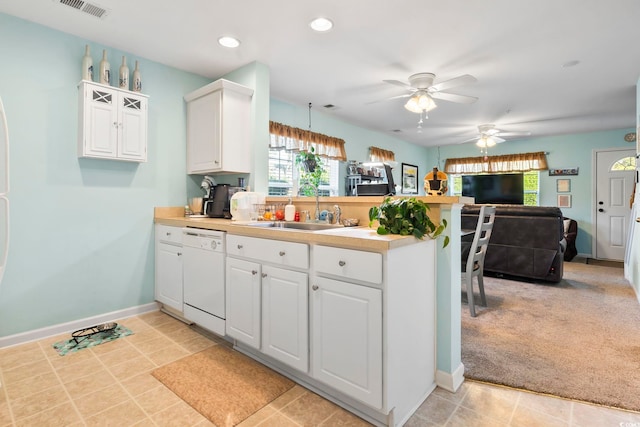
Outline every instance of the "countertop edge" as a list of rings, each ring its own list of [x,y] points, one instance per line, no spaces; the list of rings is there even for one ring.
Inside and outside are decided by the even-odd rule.
[[[175,216],[174,208],[155,208],[154,223],[179,227],[188,227],[223,231],[236,235],[271,239],[295,242],[311,243],[362,250],[381,252],[422,242],[412,236],[386,235],[378,235],[374,229],[365,226],[315,231],[309,231],[290,229],[283,230],[235,224],[231,220],[212,218],[194,218]]]

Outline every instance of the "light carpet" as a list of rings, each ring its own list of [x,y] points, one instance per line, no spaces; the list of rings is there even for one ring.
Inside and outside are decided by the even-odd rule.
[[[219,427],[235,426],[294,386],[294,382],[242,354],[223,345],[217,345],[203,351],[179,360],[154,370],[151,374],[183,400],[212,422]]]
[[[478,380],[604,405],[640,411],[640,305],[633,290],[623,276],[623,269],[565,262],[564,279],[558,284],[531,283],[484,276],[488,307],[477,307],[478,317],[471,318],[465,301],[462,306],[462,361],[465,367],[465,377]]]

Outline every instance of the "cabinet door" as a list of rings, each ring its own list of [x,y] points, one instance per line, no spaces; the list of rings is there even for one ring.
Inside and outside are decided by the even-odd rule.
[[[84,115],[83,121],[82,146],[82,156],[88,157],[109,158],[115,158],[117,154],[118,122],[118,91],[105,88],[88,85],[85,86],[83,111]]]
[[[218,90],[188,102],[187,107],[187,170],[188,174],[203,173],[221,170],[221,100],[222,92]]]
[[[226,335],[236,339],[256,349],[260,349],[260,331],[261,321],[260,298],[261,266],[257,263],[228,257],[226,263]]]
[[[312,281],[312,323],[311,328],[313,347],[312,376],[342,392],[375,408],[382,408],[382,290],[331,279],[315,277]]]
[[[269,266],[262,266],[262,352],[303,372],[308,372],[308,274]]]
[[[131,94],[120,94],[119,103],[118,142],[118,157],[122,159],[144,162],[147,160],[147,99],[142,97]]]
[[[183,288],[182,273],[183,269],[182,260],[182,247],[174,245],[162,243],[156,243],[155,278],[155,299],[160,302],[180,312],[183,312]]]

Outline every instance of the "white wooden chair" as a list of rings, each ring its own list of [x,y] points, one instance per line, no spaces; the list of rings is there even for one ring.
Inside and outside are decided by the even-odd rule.
[[[482,206],[479,213],[478,220],[474,236],[466,262],[462,260],[462,283],[466,283],[466,292],[471,316],[476,317],[473,289],[473,277],[477,277],[481,302],[482,306],[487,306],[483,282],[483,270],[485,255],[492,231],[495,217],[495,212],[496,208],[493,206]]]

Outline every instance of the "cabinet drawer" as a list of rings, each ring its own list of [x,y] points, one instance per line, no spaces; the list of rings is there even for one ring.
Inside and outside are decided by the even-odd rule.
[[[180,227],[176,227],[158,224],[155,227],[156,237],[159,241],[181,245],[182,245],[182,230]]]
[[[337,276],[365,281],[377,284],[382,284],[382,254],[369,252],[322,246],[315,246],[313,255],[314,265],[317,272],[329,274]]]
[[[308,269],[309,265],[309,249],[307,244],[240,236],[231,235],[227,234],[227,255],[244,257],[263,262],[304,269]]]

